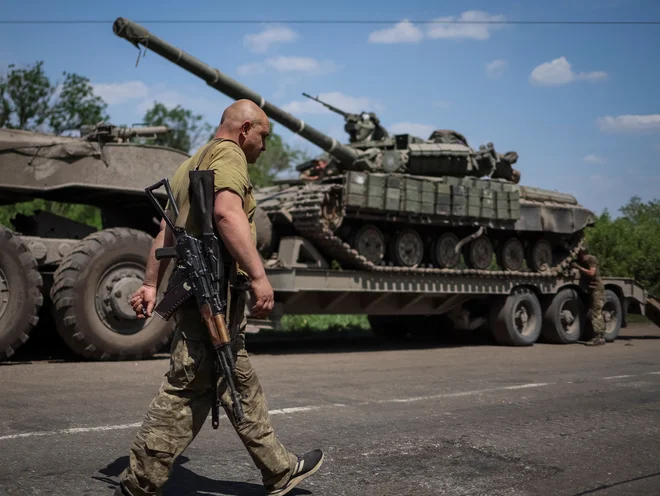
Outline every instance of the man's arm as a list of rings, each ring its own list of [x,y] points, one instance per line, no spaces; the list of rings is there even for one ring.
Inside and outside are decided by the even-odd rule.
[[[173,233],[167,227],[166,221],[162,220],[160,226],[160,230],[153,242],[150,251],[145,272],[145,278],[141,287],[133,295],[130,302],[138,318],[145,318],[141,311],[144,307],[149,318],[155,306],[157,290],[162,280],[164,274],[169,264],[170,259],[167,258],[160,261],[155,258],[155,254],[156,250],[165,246],[172,246],[174,243]]]
[[[214,206],[214,216],[219,234],[232,257],[237,261],[239,265],[248,275],[252,281],[252,287],[256,300],[253,311],[257,317],[265,316],[272,310],[274,302],[273,290],[267,279],[264,267],[253,240],[248,219],[243,209],[243,202],[240,196],[231,190],[226,189],[216,192]]]

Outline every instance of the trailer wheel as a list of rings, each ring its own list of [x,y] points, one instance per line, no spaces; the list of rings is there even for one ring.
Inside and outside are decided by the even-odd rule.
[[[141,286],[152,240],[150,236],[141,231],[125,228],[112,228],[93,233],[85,238],[69,252],[55,272],[51,294],[54,307],[57,330],[69,347],[82,357],[104,360],[142,359],[153,355],[170,340],[172,330],[171,323],[154,316],[148,319],[137,319],[129,303],[130,296]]]
[[[583,305],[579,295],[575,290],[566,288],[562,290],[555,295],[545,311],[543,317],[542,334],[549,342],[554,343],[563,344],[576,343],[580,338],[585,326],[585,321],[586,317]]]
[[[536,342],[541,333],[542,313],[540,302],[534,293],[527,289],[519,288],[505,299],[494,304],[491,311],[491,326],[494,338],[500,345],[517,346],[531,346]]]
[[[8,228],[0,226],[0,361],[11,357],[19,347],[27,341],[30,333],[39,320],[38,313],[43,303],[42,286],[42,278],[37,269],[38,265],[35,258],[22,241]]]
[[[604,299],[602,312],[606,331],[604,337],[606,341],[613,342],[619,335],[622,323],[623,315],[622,307],[620,299],[612,290],[606,289],[604,292]]]

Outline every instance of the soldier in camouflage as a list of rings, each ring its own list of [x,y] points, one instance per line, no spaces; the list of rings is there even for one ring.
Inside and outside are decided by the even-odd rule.
[[[591,340],[584,344],[591,346],[603,345],[607,342],[604,337],[605,333],[605,325],[602,311],[604,300],[604,285],[600,275],[598,258],[593,255],[589,254],[586,245],[580,252],[578,258],[580,264],[574,264],[585,279],[586,285],[589,289],[590,293],[590,308],[589,308],[594,336]]]
[[[211,408],[216,378],[214,364],[215,354],[194,299],[183,304],[174,315],[175,331],[171,347],[170,366],[157,395],[152,402],[130,448],[129,465],[121,475],[115,496],[143,496],[160,494],[172,471],[175,459],[187,448],[203,427]],[[255,317],[265,317],[273,308],[274,296],[256,247],[256,230],[253,219],[256,206],[248,173],[248,163],[253,164],[265,148],[265,141],[271,129],[265,113],[251,101],[239,100],[225,110],[215,138],[181,165],[170,182],[179,213],[174,224],[185,227],[192,236],[199,236],[201,229],[195,216],[189,216],[188,172],[194,168],[214,171],[215,190],[214,219],[221,239],[236,262],[230,269],[231,273],[242,272],[249,276],[255,303],[252,312]],[[244,346],[247,320],[242,311],[240,326],[228,321],[229,329],[238,329],[231,337],[235,363],[235,384],[241,398],[245,419],[239,425],[235,423],[229,391],[222,380],[218,391],[227,417],[259,470],[267,495],[284,495],[319,469],[323,461],[323,452],[317,449],[299,457],[288,451],[277,438],[270,422],[264,393]],[[133,296],[131,303],[139,319],[143,318],[142,309],[151,317],[156,301],[156,292],[166,268],[167,259],[158,262],[154,256],[156,248],[172,245],[173,236],[162,221],[160,231],[153,243],[143,285]]]

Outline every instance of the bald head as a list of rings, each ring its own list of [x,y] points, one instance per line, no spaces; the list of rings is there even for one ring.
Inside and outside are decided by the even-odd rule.
[[[219,127],[216,134],[216,138],[225,138],[236,142],[243,150],[246,156],[248,163],[255,163],[262,151],[266,150],[265,141],[270,132],[270,124],[267,116],[263,110],[253,102],[246,99],[242,99],[237,101],[225,109],[222,115]]]

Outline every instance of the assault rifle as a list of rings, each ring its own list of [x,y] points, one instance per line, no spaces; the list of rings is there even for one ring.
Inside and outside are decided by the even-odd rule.
[[[216,353],[218,374],[224,377],[232,400],[234,417],[237,424],[243,420],[244,414],[238,393],[234,384],[233,375],[235,364],[231,349],[231,334],[226,325],[225,314],[227,307],[227,280],[225,266],[222,259],[221,244],[213,229],[213,194],[214,172],[209,170],[194,170],[189,172],[191,213],[198,213],[202,228],[201,240],[189,235],[184,228],[175,226],[152,192],[164,185],[169,199],[169,204],[177,217],[179,212],[167,178],[161,180],[145,189],[149,198],[174,234],[175,246],[157,249],[155,255],[158,260],[165,258],[176,258],[177,266],[166,294],[154,311],[166,321],[182,303],[194,295],[212,344]],[[232,287],[232,294],[230,324],[233,328],[238,325],[239,311],[243,309],[245,291],[250,285],[245,281]],[[215,396],[213,401],[212,424],[215,430],[218,426],[219,401],[216,382],[214,386]]]

